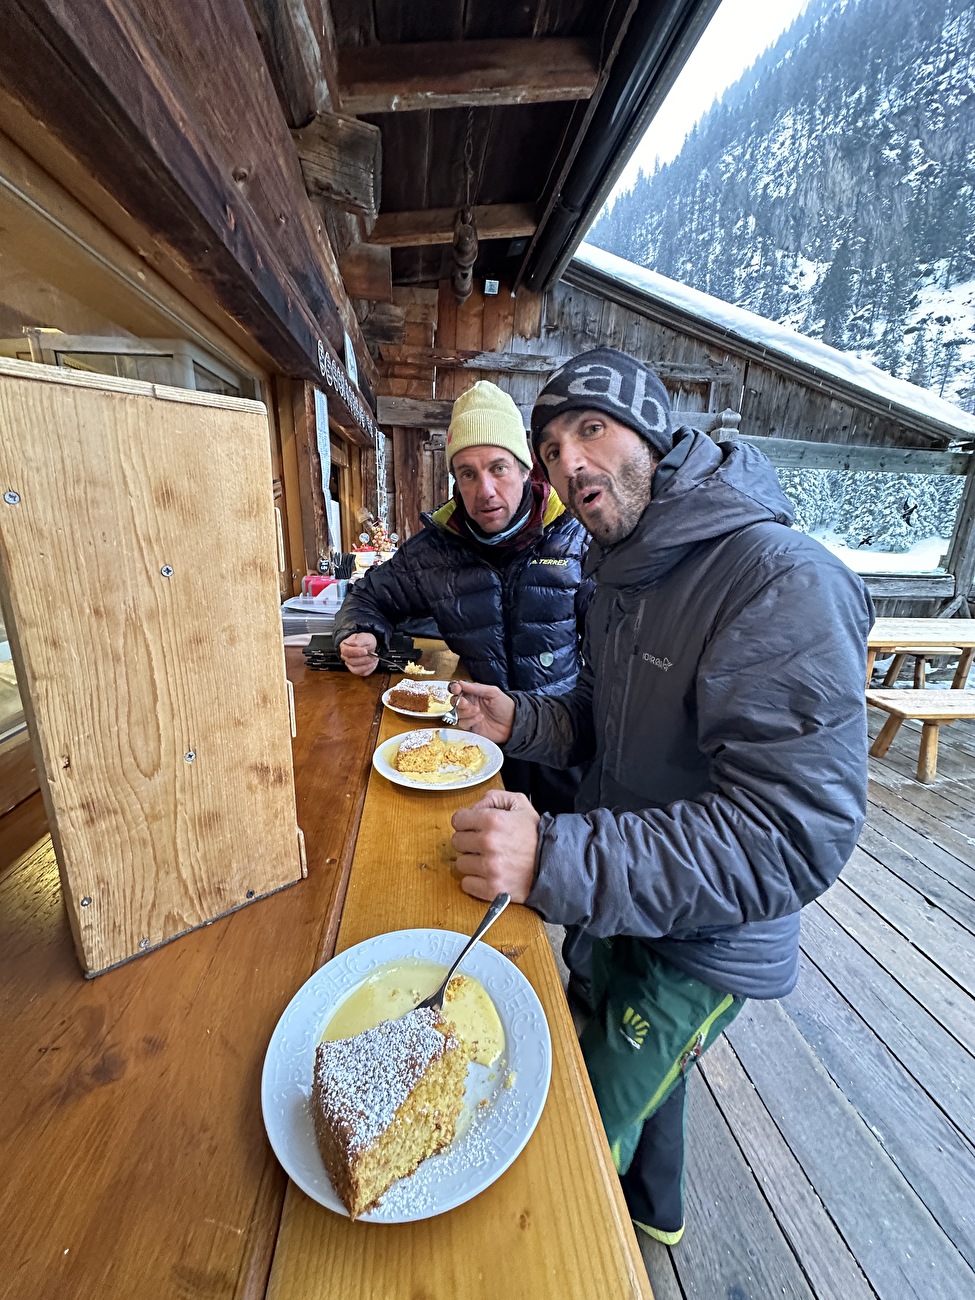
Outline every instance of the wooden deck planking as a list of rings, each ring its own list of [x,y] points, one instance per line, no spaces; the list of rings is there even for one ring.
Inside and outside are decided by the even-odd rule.
[[[972,1146],[972,1083],[975,1078],[975,1060],[932,1022],[912,1042],[912,1033],[925,1018],[922,1007],[887,1006],[875,989],[861,983],[862,1000],[850,986],[863,972],[851,961],[844,974],[842,991],[832,986],[807,957],[798,987],[782,1005],[807,1042],[815,1048],[821,1062],[962,1255],[975,1265],[975,1150]],[[929,1054],[925,1041],[941,1037],[944,1056]],[[833,958],[835,954],[817,941],[814,946],[822,957]],[[967,1055],[958,1077],[951,1073]],[[838,960],[827,963],[835,971]],[[898,1002],[909,1001],[903,992]]]
[[[870,759],[869,817],[857,850],[839,882],[803,916],[802,971],[796,990],[780,1003],[750,1003],[703,1062],[691,1086],[688,1127],[687,1232],[673,1251],[643,1238],[641,1244],[655,1294],[664,1300],[719,1296],[758,1300],[774,1295],[809,1294],[819,1300],[970,1300],[975,1290],[975,724],[967,720],[943,729],[937,780],[926,787],[915,779],[920,729],[906,722],[884,759]],[[799,1273],[781,1262],[783,1246],[793,1255]],[[872,736],[883,722],[880,714],[869,721]],[[792,1292],[799,1275],[808,1289]]]

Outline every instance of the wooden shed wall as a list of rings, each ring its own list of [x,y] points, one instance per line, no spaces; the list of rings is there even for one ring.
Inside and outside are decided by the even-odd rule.
[[[407,316],[405,343],[381,349],[382,391],[397,396],[451,401],[479,379],[489,379],[511,394],[517,404],[530,407],[546,379],[546,372],[514,369],[508,356],[505,370],[477,370],[461,364],[435,366],[429,354],[431,338],[435,354],[476,352],[565,358],[604,344],[617,347],[661,369],[675,409],[693,411],[740,410],[742,433],[842,444],[931,448],[932,435],[834,397],[813,375],[807,384],[768,365],[653,317],[650,303],[645,313],[563,281],[542,296],[522,291],[513,298],[509,284],[501,283],[497,295],[485,295],[480,284],[465,304],[458,306],[445,280],[434,305],[431,289],[395,289]],[[436,435],[419,428],[388,429],[395,448],[395,526],[403,538],[416,531],[420,510],[431,508],[447,494],[447,469]],[[944,603],[944,595],[923,597],[877,599],[878,613],[892,616],[931,615]]]

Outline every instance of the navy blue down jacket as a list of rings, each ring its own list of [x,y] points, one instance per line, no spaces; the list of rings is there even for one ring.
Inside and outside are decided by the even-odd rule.
[[[587,564],[597,581],[588,617],[584,668],[574,692],[555,701],[519,695],[507,753],[554,762],[592,761],[572,814],[542,817],[534,887],[527,901],[548,920],[580,926],[598,938],[630,934],[702,982],[747,997],[781,997],[796,981],[800,907],[829,887],[853,851],[865,815],[867,751],[864,687],[867,634],[874,616],[863,581],[816,541],[789,527],[793,512],[766,457],[747,444],[715,444],[704,435],[683,431],[655,473],[652,499],[632,535],[606,550],[593,542]]]
[[[547,484],[539,486],[538,523],[530,524],[513,547],[497,553],[450,526],[456,505],[452,500],[432,514],[422,514],[423,531],[409,539],[388,561],[368,572],[350,591],[337,616],[333,637],[336,645],[356,631],[370,631],[384,648],[394,627],[408,618],[432,618],[450,649],[458,654],[473,680],[507,689],[555,695],[573,688],[580,668],[580,644],[592,581],[581,577],[588,535]],[[560,812],[572,810],[581,772],[570,764],[552,768],[543,756],[529,763],[506,757],[502,776],[507,789],[528,794],[539,811]]]
[[[447,526],[457,505],[451,500],[435,512],[421,515],[423,530],[409,539],[389,560],[367,572],[350,590],[337,616],[333,636],[335,647],[354,632],[371,631],[384,648],[395,626],[410,618],[433,618],[449,648],[459,656],[473,680],[512,690],[536,691],[546,695],[564,692],[575,684],[579,668],[579,647],[591,583],[582,584],[582,566],[589,535],[566,510],[555,493],[549,492],[535,540],[498,560]]]

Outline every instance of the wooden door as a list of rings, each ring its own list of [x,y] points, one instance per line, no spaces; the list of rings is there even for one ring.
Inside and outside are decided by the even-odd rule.
[[[17,362],[0,361],[0,591],[76,945],[86,973],[102,971],[301,877],[294,797],[290,720],[278,599],[277,546],[266,410],[263,404]]]

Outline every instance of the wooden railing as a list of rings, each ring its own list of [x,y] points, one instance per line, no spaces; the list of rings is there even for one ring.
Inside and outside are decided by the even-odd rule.
[[[836,444],[749,435],[717,428],[711,435],[719,442],[732,438],[756,445],[778,469],[959,476],[966,476],[966,481],[946,559],[946,572],[942,574],[885,574],[863,575],[874,598],[900,598],[947,599],[950,603],[941,613],[946,616],[960,609],[972,588],[975,577],[975,453],[968,451],[944,452],[913,448]]]

